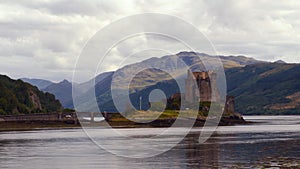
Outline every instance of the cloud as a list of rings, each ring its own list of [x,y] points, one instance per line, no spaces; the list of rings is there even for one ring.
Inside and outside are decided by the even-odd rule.
[[[44,78],[57,81],[66,78],[71,80],[73,68],[77,57],[86,43],[95,33],[108,24],[121,18],[135,14],[147,12],[163,13],[176,16],[194,25],[210,39],[217,50],[218,54],[243,55],[270,61],[281,59],[290,62],[300,62],[300,19],[300,1],[294,0],[285,2],[281,1],[243,1],[223,0],[213,1],[206,0],[200,1],[161,1],[157,0],[147,1],[141,1],[135,0],[125,1],[61,0],[36,0],[28,1],[24,0],[14,1],[0,1],[0,73],[7,74],[15,78],[24,77],[33,77]],[[150,48],[164,48],[168,51],[158,51],[152,52],[148,51],[147,58],[155,55],[184,50],[186,49],[171,39],[158,38],[154,36],[142,36],[123,43],[113,49],[110,54],[110,60],[103,66],[102,71],[112,70],[124,63],[124,56]],[[151,25],[151,21],[145,21],[148,25],[180,35],[187,34],[169,20],[166,24]],[[145,59],[145,57],[127,58],[126,63],[131,63]],[[192,33],[185,35],[195,38]],[[127,29],[125,25],[119,29]]]

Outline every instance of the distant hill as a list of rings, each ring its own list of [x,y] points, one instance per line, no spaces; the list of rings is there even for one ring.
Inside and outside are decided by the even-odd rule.
[[[92,86],[93,82],[95,84],[101,83],[107,81],[107,77],[112,77],[114,73],[115,72],[106,72],[99,74],[99,75],[92,79],[86,82],[79,84],[76,85],[76,89],[79,90],[79,93],[84,93],[86,92],[91,89],[88,87]]]
[[[186,65],[190,67],[194,71],[205,69],[199,57],[203,60],[209,60],[213,63],[216,58],[220,58],[225,68],[238,67],[242,67],[249,64],[261,63],[262,62],[254,59],[243,56],[213,56],[206,54],[202,53],[188,52],[181,52],[174,55],[170,55],[164,56],[160,58],[154,57],[140,62],[125,66],[121,68],[114,72],[108,72],[102,73],[95,77],[95,79],[92,79],[84,83],[76,84],[76,90],[80,95],[94,89],[90,89],[91,84],[95,81],[96,89],[96,95],[98,100],[102,102],[108,101],[111,99],[110,94],[110,89],[112,76],[114,76],[114,83],[118,89],[126,89],[124,84],[129,83],[131,79],[126,75],[138,73],[135,71],[148,66],[153,67],[158,67],[173,73],[173,75],[179,77],[186,73],[183,69],[184,69]],[[46,80],[38,79],[30,79],[22,78],[29,83],[38,87],[43,91],[51,93],[55,95],[60,101],[65,108],[73,108],[72,93],[72,84],[66,80],[58,83],[54,83]],[[134,79],[139,80],[143,83],[134,82],[135,84],[139,84],[139,86],[133,86],[139,90],[154,85],[160,81],[167,81],[172,79],[164,77],[161,73],[155,71],[145,71],[142,77]],[[83,98],[87,98],[87,96],[81,96],[77,99],[84,102]],[[149,78],[145,81],[144,79],[145,77]]]
[[[140,72],[140,77],[132,79],[129,75],[138,73],[137,70],[149,67],[157,67],[172,73],[176,78],[180,79],[180,83],[184,85],[185,78],[182,76],[187,73],[185,69],[187,65],[192,71],[203,71],[209,69],[214,69],[216,59],[220,58],[220,60],[227,69],[234,67],[243,67],[247,65],[259,63],[264,63],[264,62],[243,56],[213,56],[202,53],[188,52],[181,52],[175,55],[169,55],[158,58],[154,57],[140,62],[125,66],[114,72],[109,73],[105,73],[106,77],[97,83],[96,82],[95,92],[100,109],[107,111],[113,111],[115,110],[111,94],[111,84],[114,84],[115,89],[120,90],[127,90],[127,86],[124,84],[134,84],[130,86],[131,100],[136,107],[139,99],[138,95],[142,95],[144,99],[147,98],[149,93],[149,89],[160,88],[167,92],[167,97],[179,91],[174,88],[178,85],[169,82],[173,80],[158,70],[153,69]],[[88,97],[92,94],[94,89],[87,90],[87,95],[83,95],[76,99],[79,102],[87,109],[91,108]],[[204,67],[202,61],[203,60],[209,61],[211,67]],[[147,101],[145,101],[143,107],[147,107]],[[123,98],[124,96],[120,94],[117,98]]]
[[[232,68],[226,69],[226,74],[228,94],[229,95],[235,96],[235,105],[236,111],[243,114],[252,115],[296,115],[300,115],[300,64],[263,63],[258,64],[248,65],[244,67]],[[150,91],[154,89],[160,89],[164,91],[167,97],[174,93],[179,92],[178,88],[175,81],[163,81],[154,85],[148,86],[143,89],[131,94],[130,97],[131,101],[137,109],[139,106],[139,96],[142,96],[143,100],[142,108],[147,108],[148,96]],[[99,106],[104,111],[115,111],[114,103],[111,100],[109,88],[108,86],[101,90],[108,91],[101,94],[97,92]],[[104,98],[108,98],[108,101],[104,102]]]
[[[193,71],[202,71],[216,69],[220,65],[216,64],[219,59],[222,63],[224,68],[243,67],[247,65],[259,63],[263,63],[263,61],[259,61],[254,59],[243,56],[217,56],[209,55],[204,53],[186,52],[181,52],[174,55],[170,55],[164,56],[159,58],[155,57],[136,63],[125,66],[121,68],[114,72],[114,82],[117,88],[123,88],[125,83],[129,83],[131,79],[130,79],[128,75],[137,73],[136,71],[142,68],[152,67],[171,72],[173,76],[178,77],[182,76],[182,75],[186,74],[186,65]],[[148,77],[147,81],[143,81],[143,85],[138,86],[142,89],[144,87],[153,85],[159,81],[170,80],[170,78],[166,78],[159,73],[153,71],[149,71],[147,75],[146,71],[144,77]],[[204,66],[203,61],[204,60],[210,64]]]
[[[72,83],[67,80],[64,80],[58,83],[53,83],[46,87],[47,88],[42,89],[42,91],[51,93],[55,95],[57,99],[59,99],[62,104],[64,108],[74,108],[72,94]],[[78,90],[80,94],[83,93],[87,92],[89,90],[93,90],[89,88],[90,85],[94,83],[99,85],[99,83],[108,81],[107,80],[106,77],[111,77],[113,74],[113,72],[106,72],[96,76],[96,78],[80,84],[73,84],[76,85],[77,92]],[[99,89],[103,88],[104,87],[99,87]]]
[[[0,75],[0,115],[26,114],[35,113],[48,113],[60,111],[62,110],[62,106],[59,101],[55,99],[55,96],[49,93],[45,93],[41,91],[36,87],[24,82],[21,80],[13,80],[8,77],[4,75]]]
[[[225,68],[226,78],[227,80],[228,94],[235,96],[236,110],[241,113],[246,114],[300,114],[300,64],[288,64],[281,62],[277,63],[263,62],[258,61],[241,56],[237,57],[229,56],[230,60],[224,56],[220,56],[223,62],[227,61],[227,68]],[[175,84],[169,79],[163,79],[158,83],[145,75],[144,75],[142,79],[146,80],[144,87],[140,88],[130,95],[131,101],[135,107],[138,107],[139,97],[140,95],[147,99],[150,90],[159,88],[165,91],[168,97],[172,92],[175,93],[179,91]],[[107,82],[101,82],[96,88],[96,94],[99,107],[106,111],[115,110],[114,105],[112,101],[110,88]],[[135,68],[141,66],[155,62],[162,64],[168,64],[170,69],[172,66],[172,55],[160,58],[154,58],[135,64],[126,66],[116,71],[114,75],[115,77],[119,74],[131,73]],[[188,53],[180,54],[180,56],[185,62],[187,64],[193,67],[197,61],[196,57],[188,55]],[[157,78],[153,72],[149,71],[148,75],[155,79]],[[230,67],[228,63],[232,63],[233,59],[236,67]],[[122,82],[123,79],[119,81],[121,87]],[[146,103],[143,107],[147,107]]]
[[[23,81],[29,83],[37,87],[38,87],[39,90],[43,90],[44,89],[54,83],[48,80],[38,79],[22,78],[20,79]]]
[[[273,63],[287,63],[282,60],[278,60]]]
[[[60,100],[61,104],[65,107],[63,108],[71,108],[73,107],[72,92],[72,83],[66,80],[64,80],[58,83],[53,83],[47,87],[43,89],[42,90],[42,91],[47,92],[54,94],[57,99]]]
[[[278,61],[274,63],[255,60],[255,59],[243,56],[218,56],[225,67],[226,78],[227,80],[228,94],[235,96],[236,108],[237,111],[244,114],[300,114],[300,64],[288,64],[282,61]],[[73,96],[84,107],[93,109],[89,100],[91,93],[95,90],[97,101],[101,110],[110,111],[115,111],[114,104],[112,101],[111,90],[112,78],[115,86],[119,91],[126,90],[126,84],[130,83],[130,98],[134,106],[138,106],[140,96],[147,98],[150,90],[158,88],[164,90],[168,96],[179,91],[177,86],[173,80],[154,69],[141,72],[138,78],[131,79],[126,75],[135,74],[140,68],[153,67],[159,67],[170,72],[179,79],[180,83],[184,83],[184,64],[189,66],[194,71],[201,71],[205,70],[199,57],[203,60],[209,60],[213,65],[216,56],[211,56],[203,53],[187,52],[181,52],[175,55],[169,55],[158,58],[154,57],[143,61],[125,66],[113,72],[106,72],[99,75],[95,78],[95,89],[90,87],[94,79],[84,83],[76,85],[77,93],[81,96]],[[64,81],[56,84],[51,85],[44,90],[54,94],[62,103],[64,107],[73,108],[71,82]],[[145,100],[144,108],[148,106]],[[119,94],[119,98],[125,97]],[[212,69],[215,67],[209,67],[208,69]]]
[[[228,94],[235,96],[236,106],[237,111],[241,112],[244,114],[300,114],[300,64],[271,63],[264,63],[260,64],[249,65],[244,67],[238,68],[233,68],[226,70],[227,85],[228,89]]]
[[[56,98],[60,101],[64,108],[73,108],[72,93],[72,85],[70,81],[64,80],[58,83],[55,83],[48,80],[40,79],[20,78],[25,82],[32,84],[30,85],[36,86],[39,90],[53,94],[54,94]]]

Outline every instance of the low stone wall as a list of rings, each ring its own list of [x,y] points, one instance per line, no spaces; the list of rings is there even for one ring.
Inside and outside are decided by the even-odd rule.
[[[34,114],[16,115],[8,115],[0,116],[0,122],[10,122],[27,121],[60,121],[73,120],[77,120],[76,113],[51,113],[47,114]]]

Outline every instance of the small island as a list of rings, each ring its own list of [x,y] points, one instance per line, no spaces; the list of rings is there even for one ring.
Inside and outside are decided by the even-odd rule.
[[[216,75],[213,71],[203,72],[194,72],[188,71],[188,76],[186,82],[185,89],[186,93],[176,93],[174,94],[166,100],[162,100],[161,102],[155,102],[149,103],[150,107],[148,111],[139,110],[133,109],[127,109],[123,114],[117,113],[103,113],[103,115],[110,126],[117,127],[169,127],[175,122],[178,117],[180,112],[182,113],[181,120],[188,119],[192,117],[196,117],[194,126],[198,127],[203,126],[206,120],[211,106],[214,104],[214,106],[223,106],[221,105],[217,105],[217,101],[220,97],[216,84]],[[227,96],[226,99],[225,105],[223,108],[223,113],[219,125],[225,125],[246,124],[250,123],[244,120],[241,114],[235,112],[234,97],[232,96]],[[195,103],[199,103],[199,107],[192,106]],[[189,108],[194,107],[194,109],[198,109],[198,111],[192,110]],[[142,122],[135,122],[136,119]],[[215,90],[214,94],[212,94],[212,90]],[[145,123],[142,121],[147,121],[150,123]],[[181,103],[185,103],[185,104],[181,106]],[[195,112],[197,113],[195,116]]]

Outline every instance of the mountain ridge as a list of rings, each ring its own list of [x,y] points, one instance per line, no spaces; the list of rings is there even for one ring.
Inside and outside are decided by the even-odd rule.
[[[55,96],[49,93],[45,93],[39,90],[36,86],[32,86],[32,85],[21,80],[14,80],[5,75],[0,75],[0,114],[3,115],[29,114],[34,113],[50,113],[62,110],[62,106],[59,101],[55,99]]]
[[[48,80],[41,79],[31,78],[21,78],[19,79],[25,82],[29,83],[37,87],[38,87],[38,89],[42,90],[52,84],[54,83]]]
[[[153,67],[161,67],[164,69],[169,71],[178,78],[182,80],[182,84],[184,84],[184,76],[180,76],[185,73],[184,69],[186,65],[193,71],[205,71],[207,68],[202,65],[198,56],[202,59],[210,59],[219,57],[224,66],[225,73],[227,78],[228,94],[236,97],[236,110],[244,114],[295,114],[298,110],[297,106],[299,101],[297,93],[298,91],[298,87],[294,85],[288,85],[294,83],[298,84],[297,78],[298,76],[297,72],[288,72],[294,66],[299,66],[299,64],[291,64],[280,62],[269,62],[257,60],[243,56],[222,56],[224,55],[212,56],[204,53],[186,52],[181,52],[177,54],[159,57],[153,57],[133,64],[127,65],[113,72],[100,73],[96,78],[95,91],[98,103],[98,106],[107,107],[102,105],[112,105],[111,98],[111,83],[119,90],[126,90],[125,84],[131,84],[132,89],[128,89],[135,92],[132,102],[136,103],[138,98],[139,97],[134,96],[138,93],[146,97],[142,92],[148,92],[148,88],[154,89],[155,87],[160,86],[164,89],[170,90],[168,93],[172,90],[178,92],[175,89],[164,87],[164,85],[174,86],[168,82],[171,78],[164,78],[158,71],[152,70],[142,72],[138,71],[142,68]],[[92,82],[95,80],[93,79],[88,82],[76,85],[76,89],[81,91],[80,95],[86,93],[93,93]],[[293,76],[286,82],[273,80],[276,79],[280,79],[280,76],[286,76],[286,74],[291,74]],[[251,103],[254,107],[257,104],[256,108],[250,107],[252,106],[246,103],[249,102],[246,98],[251,98],[251,100],[258,100],[263,99],[262,104],[252,102]],[[289,91],[294,91],[284,95],[270,94],[276,90]],[[271,85],[262,83],[266,78],[269,81],[273,81],[273,86],[277,86],[278,89],[273,89]],[[270,89],[266,98],[261,91],[265,90],[266,85]],[[127,75],[136,74],[140,73],[140,77],[133,76],[129,79]],[[88,106],[90,103],[81,103]],[[82,97],[88,99],[88,95]],[[293,110],[285,109],[293,107]],[[83,99],[76,99],[79,100],[83,102]],[[273,99],[275,103],[271,104]],[[285,90],[284,87],[289,87]],[[284,74],[281,72],[287,72]],[[98,81],[97,77],[102,77],[98,79]]]

